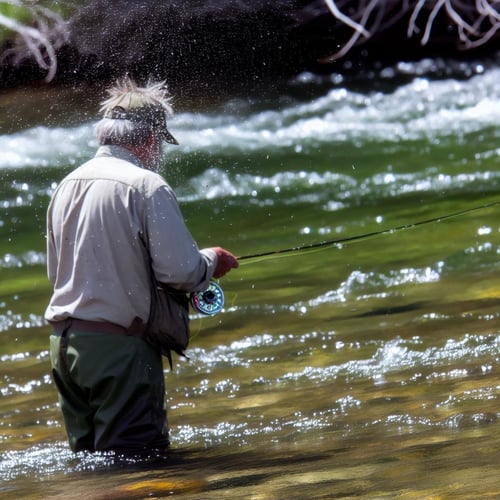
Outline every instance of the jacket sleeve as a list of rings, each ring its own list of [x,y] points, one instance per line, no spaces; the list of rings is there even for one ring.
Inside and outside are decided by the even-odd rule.
[[[54,234],[52,229],[53,225],[52,216],[52,202],[51,202],[47,211],[46,234],[46,241],[47,263],[47,273],[49,281],[54,285],[56,281],[57,273],[57,251],[55,243]]]
[[[145,225],[147,241],[154,273],[157,281],[168,284],[174,288],[188,292],[205,290],[208,286],[217,264],[217,257],[214,251],[208,249],[200,250],[186,226],[174,193],[167,184],[155,190],[151,197],[147,200]]]

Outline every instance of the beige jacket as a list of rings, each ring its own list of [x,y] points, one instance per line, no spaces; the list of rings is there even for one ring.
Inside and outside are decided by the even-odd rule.
[[[47,220],[47,257],[48,275],[55,288],[45,314],[47,320],[56,321],[71,317],[87,320],[112,322],[127,328],[136,316],[146,322],[149,314],[150,296],[150,285],[148,261],[148,248],[157,280],[187,292],[206,289],[217,262],[217,256],[211,249],[200,250],[186,227],[173,191],[161,176],[143,168],[139,160],[124,148],[113,146],[101,146],[94,158],[73,171],[58,186],[49,205]]]

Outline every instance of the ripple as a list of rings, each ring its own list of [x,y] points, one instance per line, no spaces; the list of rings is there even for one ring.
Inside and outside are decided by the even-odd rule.
[[[0,258],[0,268],[21,268],[27,266],[46,265],[46,252],[28,251],[23,254],[17,255],[9,253]]]
[[[47,324],[43,316],[32,313],[28,314],[28,317],[20,313],[16,313],[10,310],[5,313],[0,315],[0,332],[6,331],[14,329],[23,329],[36,328],[44,326]]]
[[[383,383],[386,376],[393,372],[404,372],[413,373],[415,368],[432,368],[429,379],[444,377],[464,377],[468,375],[467,370],[463,371],[447,368],[450,363],[460,360],[465,361],[471,359],[489,359],[494,362],[499,353],[500,335],[495,336],[488,342],[483,341],[484,337],[476,335],[465,335],[464,340],[449,340],[443,345],[439,347],[431,347],[422,351],[411,348],[420,346],[419,338],[410,341],[397,338],[387,342],[377,348],[371,357],[364,359],[353,359],[344,363],[322,367],[315,367],[309,366],[299,371],[286,373],[278,378],[277,382],[293,382],[303,379],[322,381],[333,381],[340,377],[350,380],[370,378],[377,384]],[[445,372],[438,372],[440,366],[445,368]],[[411,380],[411,375],[404,375]],[[402,377],[400,383],[405,383]]]
[[[128,457],[112,452],[101,452],[93,453],[83,452],[73,453],[66,443],[53,443],[55,444],[38,445],[21,451],[13,450],[4,451],[0,459],[0,478],[5,481],[29,477],[37,479],[42,479],[59,474],[63,469],[66,475],[77,472],[89,472],[103,470],[117,466],[132,465],[148,460],[148,458]]]

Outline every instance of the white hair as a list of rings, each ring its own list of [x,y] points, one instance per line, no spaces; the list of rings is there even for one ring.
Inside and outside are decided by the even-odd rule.
[[[119,81],[107,91],[109,97],[101,103],[100,111],[104,116],[96,125],[95,134],[99,144],[132,145],[140,145],[147,141],[152,133],[157,135],[174,144],[177,143],[168,131],[166,125],[166,120],[173,116],[173,109],[170,103],[171,99],[165,81],[148,83],[146,87],[140,87],[127,77]]]

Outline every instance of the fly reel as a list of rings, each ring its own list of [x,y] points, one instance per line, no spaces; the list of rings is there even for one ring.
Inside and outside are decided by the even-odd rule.
[[[201,292],[193,292],[191,295],[191,304],[194,310],[202,314],[211,316],[217,314],[223,309],[224,303],[224,294],[222,289],[219,284],[214,281],[211,281],[207,289]]]

